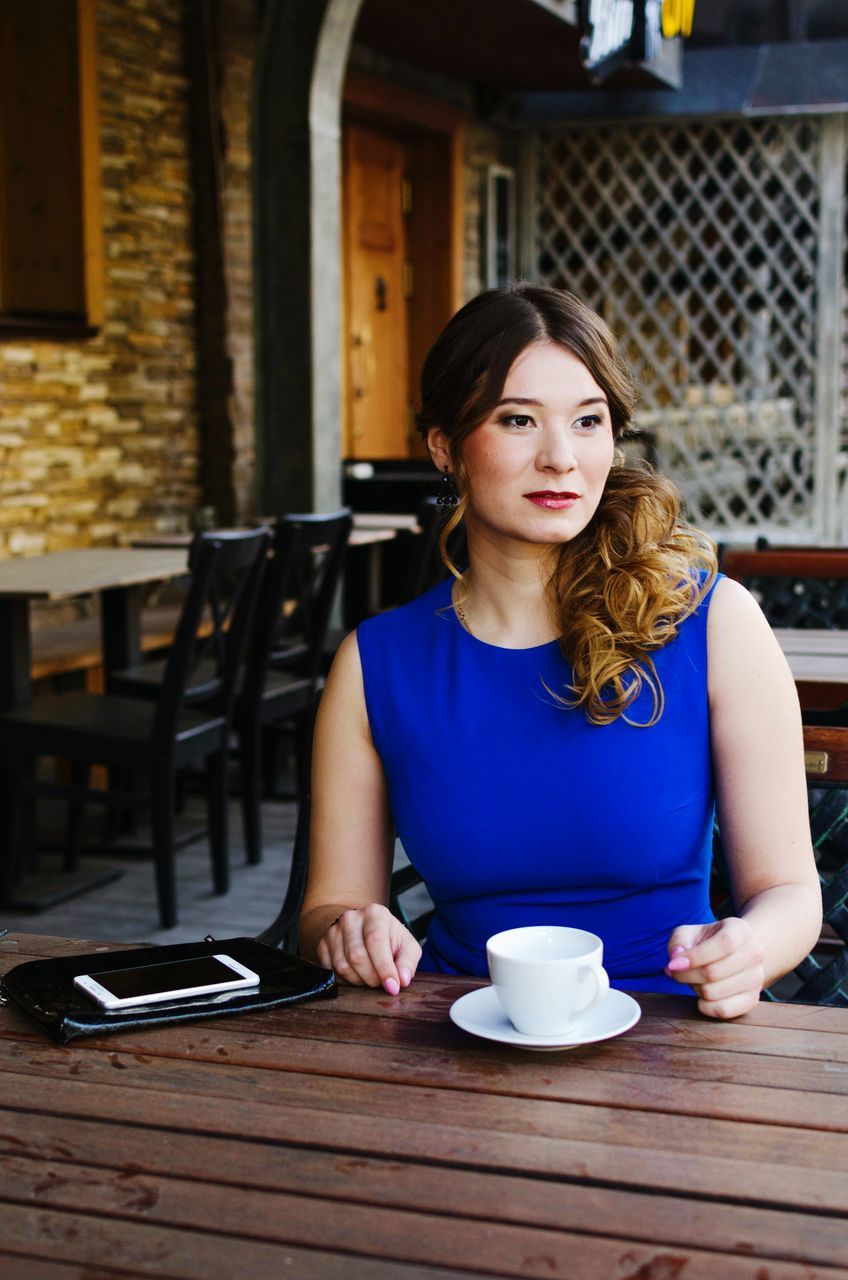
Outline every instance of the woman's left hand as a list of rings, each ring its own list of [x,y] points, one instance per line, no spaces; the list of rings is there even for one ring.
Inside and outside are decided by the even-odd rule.
[[[749,1011],[757,1004],[764,982],[763,949],[746,920],[736,917],[729,917],[710,924],[683,925],[674,930],[668,942],[669,960],[666,970],[667,975],[694,988],[698,997],[698,1008],[707,1016],[722,1019],[735,1018]]]

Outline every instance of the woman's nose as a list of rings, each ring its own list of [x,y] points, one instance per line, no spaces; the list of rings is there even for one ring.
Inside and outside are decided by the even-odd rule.
[[[537,457],[537,465],[539,469],[560,472],[567,472],[576,468],[576,459],[571,439],[567,432],[563,431],[546,432],[540,443],[540,447]]]

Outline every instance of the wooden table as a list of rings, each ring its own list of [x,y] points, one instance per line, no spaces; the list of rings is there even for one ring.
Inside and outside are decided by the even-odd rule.
[[[344,614],[347,626],[351,627],[379,610],[382,597],[382,550],[385,544],[394,541],[399,532],[417,529],[414,517],[354,516],[354,525],[348,540],[349,555],[346,573]],[[133,547],[150,549],[177,548],[188,548],[194,535],[186,532],[178,533],[151,533],[134,539]]]
[[[824,684],[848,686],[848,631],[831,629],[805,629],[775,628],[774,632],[788,661],[796,681]]]
[[[353,513],[354,531],[389,530],[396,532],[419,532],[417,517],[413,514],[389,513],[369,513]]]
[[[142,550],[127,548],[86,548],[0,562],[0,711],[29,703],[31,696],[32,648],[29,605],[35,600],[57,601],[92,593],[99,593],[101,638],[104,667],[108,670],[127,666],[140,659],[142,591],[150,583],[177,578],[188,571],[185,550]],[[39,869],[18,883],[12,903],[21,910],[41,910],[122,876],[123,870],[98,861],[84,860],[72,871]],[[0,858],[6,856],[13,843],[8,805],[0,805]]]
[[[848,1276],[848,1010],[764,1004],[736,1023],[703,1020],[686,997],[641,997],[643,1020],[619,1039],[566,1052],[531,1053],[473,1039],[447,1020],[451,1002],[475,983],[425,975],[400,997],[346,988],[335,1002],[54,1046],[10,1007],[0,1010],[0,1101],[0,1265],[5,1280],[111,1275],[217,1280],[262,1276],[407,1280],[452,1276],[524,1276],[568,1280],[830,1280]],[[0,941],[0,968],[24,959],[93,949],[91,944],[14,935]]]
[[[782,648],[794,677],[802,709],[806,711],[833,711],[848,703],[848,630],[775,628],[774,633]]]
[[[348,545],[353,547],[370,546],[392,540],[399,529],[416,528],[414,517],[409,517],[413,525],[407,525],[405,517],[398,517],[403,523],[398,525],[382,523],[388,519],[394,521],[395,517],[354,517],[354,526],[349,536]],[[160,549],[164,548],[179,549],[188,549],[192,542],[194,535],[188,532],[168,533],[154,532],[134,538],[132,544],[134,548]]]
[[[29,610],[31,600],[59,601],[91,593],[100,594],[103,656],[105,668],[121,668],[138,660],[140,651],[140,614],[143,587],[153,582],[169,580],[186,573],[186,552],[180,549],[84,548],[0,562],[0,711],[29,702],[32,658]]]

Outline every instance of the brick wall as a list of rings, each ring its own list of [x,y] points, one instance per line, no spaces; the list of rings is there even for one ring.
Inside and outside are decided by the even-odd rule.
[[[115,543],[142,529],[165,524],[197,505],[197,436],[195,406],[194,268],[192,252],[186,83],[181,0],[100,0],[97,11],[103,188],[105,324],[98,337],[83,341],[3,340],[0,344],[0,557],[74,546]]]
[[[0,559],[68,547],[126,542],[142,531],[187,527],[203,501],[198,482],[200,449],[197,396],[196,278],[192,232],[189,87],[186,68],[185,0],[97,0],[103,192],[105,325],[94,339],[64,342],[0,338]],[[255,461],[250,114],[258,0],[221,0],[215,8],[219,88],[221,97],[228,352],[234,365],[231,404],[233,485],[239,517],[252,512]],[[469,296],[480,288],[480,202],[487,161],[511,161],[512,139],[496,127],[476,121],[469,86],[417,73],[359,48],[351,64],[459,105],[468,113],[466,207],[466,283]]]
[[[225,233],[225,269],[228,298],[228,339],[233,368],[233,394],[230,408],[233,427],[233,485],[238,515],[243,516],[254,511],[255,455],[254,410],[254,332],[252,262],[252,182],[251,127],[252,80],[257,38],[256,0],[227,0],[219,6],[218,29],[218,48],[224,156],[223,179],[223,206]]]

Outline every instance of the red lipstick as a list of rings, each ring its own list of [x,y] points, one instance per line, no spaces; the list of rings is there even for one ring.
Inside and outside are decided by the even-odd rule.
[[[535,504],[549,510],[560,510],[567,509],[579,499],[580,495],[573,492],[561,492],[545,490],[528,493],[522,495]]]

